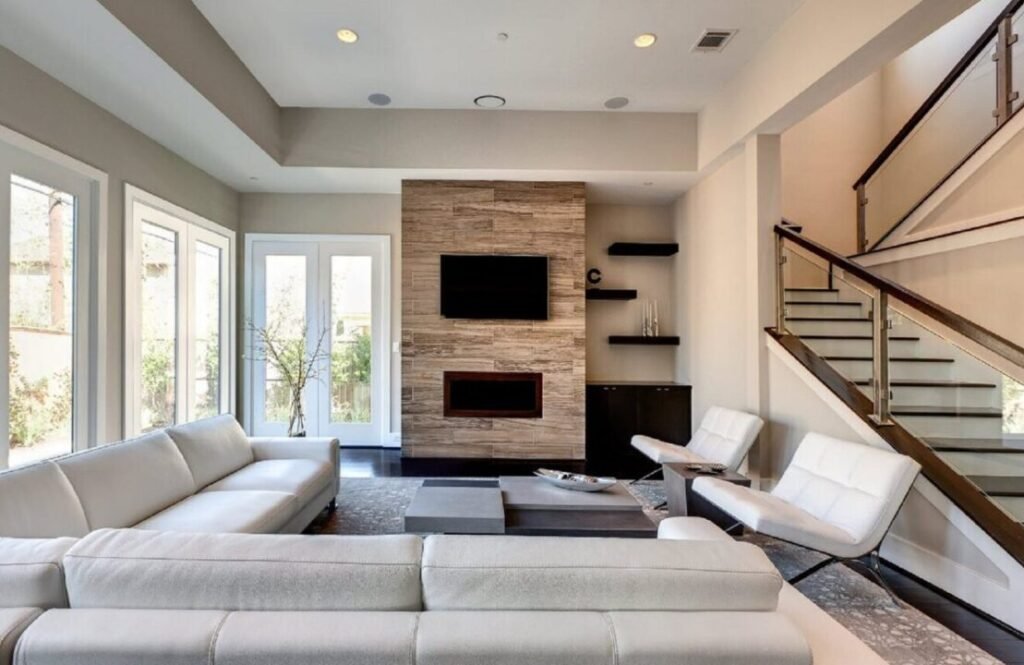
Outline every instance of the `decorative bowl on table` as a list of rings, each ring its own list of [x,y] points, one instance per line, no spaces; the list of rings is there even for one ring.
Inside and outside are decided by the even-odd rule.
[[[610,477],[599,477],[552,470],[543,468],[535,470],[533,474],[558,487],[569,490],[588,492],[596,492],[604,490],[616,484],[618,479]]]

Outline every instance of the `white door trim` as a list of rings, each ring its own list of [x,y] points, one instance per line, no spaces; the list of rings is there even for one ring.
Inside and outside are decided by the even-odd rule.
[[[391,236],[386,234],[341,234],[245,233],[244,238],[243,322],[253,321],[255,309],[254,276],[254,246],[258,243],[279,243],[312,244],[318,248],[321,244],[338,243],[377,243],[380,265],[377,271],[380,280],[379,307],[380,324],[379,355],[379,385],[372,396],[380,414],[378,440],[381,446],[391,445],[391,312],[392,289],[391,278]],[[242,422],[247,432],[252,433],[255,425],[255,392],[253,382],[255,376],[254,359],[249,352],[253,343],[251,331],[246,323],[243,333],[242,394]],[[317,407],[316,400],[306,401],[310,412]],[[318,312],[323,303],[315,303],[313,312]],[[318,279],[320,271],[312,272],[314,279]],[[319,261],[319,249],[315,257]]]

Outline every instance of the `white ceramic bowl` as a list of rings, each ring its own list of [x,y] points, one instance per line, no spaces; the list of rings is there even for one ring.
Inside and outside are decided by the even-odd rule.
[[[596,492],[604,490],[616,484],[618,479],[610,477],[598,477],[544,469],[538,469],[533,474],[558,487],[569,490],[588,492]]]

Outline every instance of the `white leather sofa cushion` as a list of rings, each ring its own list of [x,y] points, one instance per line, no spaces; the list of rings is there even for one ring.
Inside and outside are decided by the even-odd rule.
[[[265,490],[290,493],[297,496],[301,505],[307,504],[326,487],[332,483],[334,470],[327,462],[307,459],[279,459],[255,462],[206,487],[205,492],[213,492],[247,490]]]
[[[686,447],[674,444],[644,435],[634,435],[631,439],[631,445],[656,464],[677,463],[707,463],[711,461],[691,451]]]
[[[778,612],[787,618],[805,638],[812,653],[814,665],[886,665],[886,661],[879,656],[866,644],[793,587],[787,582],[780,593]]]
[[[732,470],[737,469],[751,448],[763,425],[763,420],[755,415],[740,411],[712,405],[707,411],[687,447],[693,453],[711,461],[724,464]]]
[[[817,549],[828,542],[830,548],[834,545],[845,545],[851,547],[855,544],[851,535],[839,528],[822,521],[800,508],[768,493],[761,492],[713,478],[694,479],[693,490],[706,498],[741,522],[758,532],[773,536],[796,544]]]
[[[0,473],[0,536],[19,538],[48,538],[64,536],[77,537],[83,536],[90,530],[84,511],[72,485],[58,466],[51,461],[46,461]]]
[[[594,612],[440,612],[422,613],[417,632],[417,665],[613,665],[615,661],[611,631],[604,615]]]
[[[191,474],[182,456],[170,438],[161,430],[134,439],[99,447],[59,459],[55,461],[70,481],[83,506],[90,529],[129,527],[194,493],[195,489]]]
[[[12,607],[0,609],[0,665],[8,665],[12,662],[15,646],[19,638],[30,623],[41,614],[41,610],[33,607]]]
[[[221,629],[215,647],[213,662],[217,665],[415,665],[415,635],[419,614],[411,612],[238,612],[230,614]]]
[[[27,606],[44,608],[67,607],[63,567],[63,556],[77,541],[72,538],[24,539],[0,538],[0,607],[23,607]]]
[[[64,558],[70,607],[98,607],[283,611],[417,610],[421,608],[419,569],[423,542],[415,536],[315,536],[174,533],[131,530],[101,530],[81,539]]]
[[[23,634],[16,647],[15,665],[196,665],[210,665],[213,646],[218,629],[226,618],[226,612],[209,611],[96,609],[92,610],[50,610],[34,621]]]
[[[422,579],[425,607],[429,610],[774,610],[782,579],[762,550],[751,544],[732,542],[641,541],[625,539],[492,536],[446,536],[428,536],[424,545]]]
[[[166,432],[178,447],[192,472],[196,487],[201,489],[254,461],[251,445],[245,433],[232,415],[225,414],[219,416],[168,428]]]
[[[678,665],[682,663],[697,663],[705,665],[812,665],[811,652],[803,636],[787,618],[776,612],[612,612],[607,615],[616,639],[617,665]]]
[[[202,493],[188,497],[176,504],[137,524],[135,528],[159,531],[179,531],[209,533],[276,533],[302,508],[295,495],[282,491],[243,491]]]
[[[728,542],[733,540],[725,531],[707,519],[695,517],[671,517],[661,521],[658,526],[658,538],[668,540],[706,540]]]

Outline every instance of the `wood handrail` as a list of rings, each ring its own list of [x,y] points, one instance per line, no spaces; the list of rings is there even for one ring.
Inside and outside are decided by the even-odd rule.
[[[782,225],[775,225],[775,233],[787,241],[791,242],[828,261],[832,265],[841,269],[927,316],[959,334],[971,340],[1007,361],[1024,369],[1024,348],[940,305],[883,277],[876,275],[862,266],[800,234],[795,233]]]
[[[853,190],[866,184],[909,136],[953,86],[967,71],[975,60],[983,53],[998,34],[1000,24],[1005,17],[1011,16],[1024,5],[1024,0],[1011,0],[1007,7],[1002,11],[929,96],[907,121],[853,185]]]

